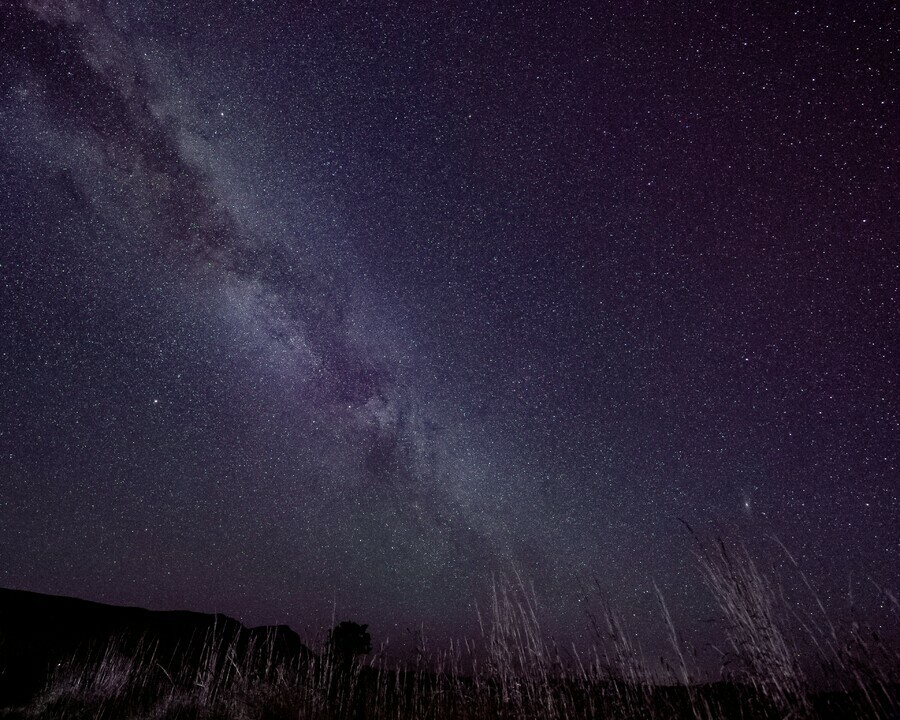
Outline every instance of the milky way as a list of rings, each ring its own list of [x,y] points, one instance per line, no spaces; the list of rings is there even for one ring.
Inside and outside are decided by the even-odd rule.
[[[580,625],[583,589],[593,576],[635,617],[653,616],[655,581],[689,620],[705,610],[680,518],[706,533],[732,533],[761,548],[775,534],[801,558],[837,603],[852,568],[890,584],[898,559],[898,302],[897,146],[888,129],[896,108],[887,77],[896,64],[885,15],[874,6],[831,15],[802,8],[664,9],[523,6],[514,10],[428,4],[402,9],[387,3],[118,3],[6,2],[0,16],[2,291],[2,576],[5,585],[147,606],[226,611],[250,621],[321,627],[334,605],[389,636],[423,623],[441,633],[472,629],[472,606],[496,572],[516,566],[535,582],[555,629]]]

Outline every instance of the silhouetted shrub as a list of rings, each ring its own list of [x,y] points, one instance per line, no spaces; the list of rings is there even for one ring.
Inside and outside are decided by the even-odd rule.
[[[360,624],[350,621],[343,621],[330,631],[328,639],[328,646],[337,658],[346,661],[352,660],[356,655],[365,655],[372,651],[371,636],[367,631],[368,625]]]

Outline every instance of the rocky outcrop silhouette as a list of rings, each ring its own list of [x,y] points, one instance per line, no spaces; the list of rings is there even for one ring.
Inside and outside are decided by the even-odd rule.
[[[63,664],[95,661],[112,646],[119,654],[151,657],[154,667],[160,668],[176,682],[204,664],[227,662],[229,658],[240,658],[244,671],[256,669],[261,672],[275,663],[304,662],[311,654],[295,632],[285,625],[248,628],[236,620],[221,614],[208,614],[186,611],[153,611],[141,608],[116,606],[67,597],[0,588],[0,706],[25,703],[42,690],[53,672]]]

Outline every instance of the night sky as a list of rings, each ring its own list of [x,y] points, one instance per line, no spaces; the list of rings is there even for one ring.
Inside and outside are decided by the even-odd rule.
[[[710,615],[682,519],[702,535],[742,538],[765,561],[782,562],[773,535],[787,546],[832,607],[875,582],[896,589],[900,562],[900,143],[898,139],[898,13],[891,3],[693,2],[413,2],[3,0],[0,12],[0,585],[144,607],[226,612],[251,624],[283,622],[316,632],[337,616],[369,623],[376,643],[417,626],[439,636],[469,634],[493,573],[517,566],[535,586],[553,633],[585,630],[581,599],[594,577],[639,630],[654,623],[656,582],[686,632]]]

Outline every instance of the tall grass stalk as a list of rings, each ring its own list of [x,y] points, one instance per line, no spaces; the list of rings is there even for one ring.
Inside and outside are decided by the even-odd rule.
[[[451,642],[445,649],[430,648],[422,631],[413,664],[387,661],[385,644],[369,658],[349,659],[335,655],[324,642],[317,651],[289,659],[276,652],[274,634],[243,644],[219,624],[167,656],[153,639],[117,638],[106,646],[80,653],[54,670],[42,695],[27,707],[0,718],[68,718],[169,720],[211,718],[250,720],[407,720],[547,718],[552,720],[693,718],[782,718],[845,717],[882,719],[898,717],[898,649],[857,622],[844,632],[828,618],[823,602],[813,593],[814,613],[790,612],[779,585],[759,568],[745,548],[719,542],[696,553],[703,577],[720,611],[728,660],[718,677],[702,676],[678,631],[661,591],[656,588],[659,607],[674,659],[662,663],[669,676],[651,669],[623,619],[607,602],[599,601],[587,615],[595,642],[587,648],[561,647],[543,630],[536,591],[517,571],[494,579],[485,615],[477,610],[481,636]],[[799,640],[791,636],[792,623],[799,625],[800,639],[813,648],[821,670],[831,679],[832,694],[815,692],[797,656]],[[900,610],[895,596],[881,590],[883,601],[897,614]],[[812,593],[812,584],[801,574],[805,588]]]

